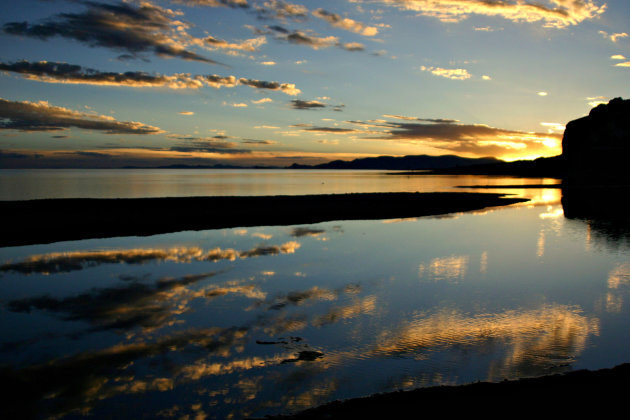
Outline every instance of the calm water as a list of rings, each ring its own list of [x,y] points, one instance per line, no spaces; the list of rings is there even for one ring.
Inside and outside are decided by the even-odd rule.
[[[457,176],[391,176],[385,171],[249,170],[156,170],[148,169],[126,170],[8,170],[0,170],[0,200],[24,200],[44,198],[126,198],[151,197],[283,195],[322,194],[364,192],[394,192],[443,191],[459,185],[482,184],[498,184],[557,183],[557,180],[549,179],[524,180],[499,177]]]
[[[630,250],[627,231],[601,230],[587,221],[565,219],[558,189],[523,190],[536,199],[531,204],[439,217],[377,221],[341,221],[308,225],[183,232],[156,236],[103,239],[0,249],[0,373],[17,386],[19,378],[30,399],[22,407],[38,407],[48,415],[141,418],[196,416],[224,418],[292,412],[337,399],[414,387],[541,375],[575,369],[610,367],[630,360],[630,309],[626,303],[630,286]],[[512,179],[494,179],[499,184],[517,183]]]

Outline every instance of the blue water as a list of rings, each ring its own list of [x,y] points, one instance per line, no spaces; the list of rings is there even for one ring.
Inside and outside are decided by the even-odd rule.
[[[564,217],[559,189],[516,189],[534,199],[528,203],[446,216],[374,221],[338,221],[307,225],[241,228],[68,242],[0,249],[0,368],[0,374],[21,378],[33,392],[24,408],[36,407],[44,416],[145,418],[195,416],[210,418],[234,418],[292,412],[337,399],[423,386],[534,376],[585,368],[596,369],[630,361],[630,309],[627,304],[630,288],[629,233],[598,229],[597,223]],[[488,179],[449,177],[439,182],[453,186],[468,182],[488,183]],[[495,184],[540,183],[508,178],[491,178]]]

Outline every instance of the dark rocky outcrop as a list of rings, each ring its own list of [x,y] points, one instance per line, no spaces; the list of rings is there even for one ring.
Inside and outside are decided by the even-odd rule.
[[[589,115],[572,121],[567,124],[562,143],[563,152],[566,168],[565,182],[581,184],[609,184],[628,183],[630,179],[630,173],[628,166],[630,155],[630,100],[615,98],[607,104],[602,104],[592,109]]]

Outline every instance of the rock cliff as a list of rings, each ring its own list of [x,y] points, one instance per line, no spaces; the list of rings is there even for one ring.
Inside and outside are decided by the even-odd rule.
[[[628,183],[630,179],[630,171],[628,167],[630,155],[630,100],[615,98],[607,104],[602,104],[592,109],[589,115],[572,121],[567,124],[562,143],[563,151],[562,155],[566,167],[565,182],[583,184],[609,184]]]

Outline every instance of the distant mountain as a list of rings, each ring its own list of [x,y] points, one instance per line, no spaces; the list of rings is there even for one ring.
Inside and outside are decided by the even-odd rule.
[[[486,164],[495,164],[503,161],[493,158],[465,158],[453,155],[432,156],[426,155],[413,155],[400,157],[386,156],[363,158],[356,159],[349,161],[337,160],[322,164],[314,165],[302,165],[295,163],[287,168],[289,169],[365,169],[388,170],[427,170]]]
[[[433,170],[431,174],[468,175],[497,175],[529,177],[539,177],[562,178],[566,172],[566,166],[564,157],[561,155],[547,158],[542,157],[534,160],[525,160],[509,162],[502,161],[488,164],[469,166],[464,166],[440,169]]]

